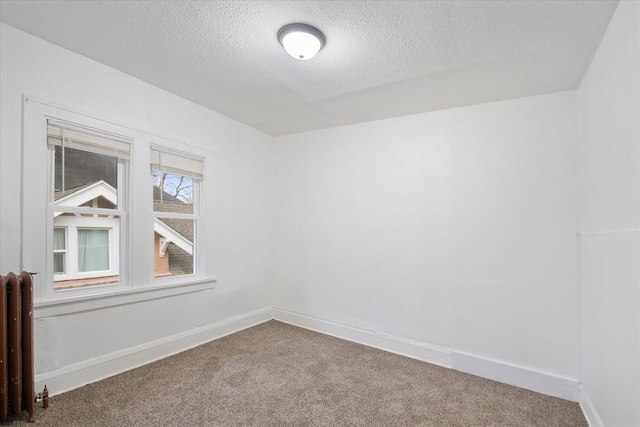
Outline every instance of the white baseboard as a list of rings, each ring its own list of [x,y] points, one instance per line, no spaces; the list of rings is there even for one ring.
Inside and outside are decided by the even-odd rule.
[[[576,380],[547,373],[527,368],[520,367],[496,361],[473,355],[453,351],[452,356],[453,361],[452,368],[456,370],[529,390],[551,396],[560,398],[574,402],[578,402],[578,381]]]
[[[400,337],[354,327],[281,309],[274,308],[273,313],[276,320],[387,351],[471,374],[548,395],[578,402],[578,382],[575,380],[490,360],[477,356],[454,351],[445,347],[436,346]]]
[[[604,423],[602,421],[588,395],[586,391],[582,385],[580,385],[579,390],[579,403],[583,413],[590,427],[604,427]]]
[[[36,390],[41,390],[45,383],[53,396],[141,366],[186,350],[244,329],[275,319],[279,321],[401,355],[545,394],[577,402],[580,396],[580,403],[589,423],[593,427],[603,426],[585,392],[581,391],[579,396],[578,381],[486,359],[476,356],[453,351],[448,348],[429,344],[401,337],[355,327],[278,308],[266,307],[262,309],[178,334],[84,361],[56,370],[36,375]]]
[[[266,307],[262,309],[178,334],[84,361],[56,370],[36,375],[36,390],[42,390],[46,383],[51,395],[59,394],[141,366],[203,344],[230,334],[273,319],[273,312],[271,307]]]
[[[274,319],[289,324],[351,341],[397,354],[449,368],[451,367],[451,352],[446,348],[419,342],[396,336],[363,329],[305,315],[282,309],[274,308]]]

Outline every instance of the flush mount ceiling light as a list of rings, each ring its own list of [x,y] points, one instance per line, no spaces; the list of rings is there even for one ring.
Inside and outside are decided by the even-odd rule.
[[[306,24],[297,23],[287,25],[281,28],[278,33],[278,40],[290,56],[299,60],[307,60],[315,56],[325,43],[324,35],[316,28]]]

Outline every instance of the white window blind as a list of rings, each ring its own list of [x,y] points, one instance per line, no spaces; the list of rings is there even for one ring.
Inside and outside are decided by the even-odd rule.
[[[87,151],[99,154],[112,156],[127,160],[130,160],[131,146],[131,139],[108,133],[90,129],[68,123],[50,119],[47,122],[47,142],[51,145]]]
[[[202,180],[204,175],[204,163],[203,159],[194,157],[188,157],[183,155],[157,149],[153,147],[151,149],[151,169],[163,172],[177,175],[186,176]]]

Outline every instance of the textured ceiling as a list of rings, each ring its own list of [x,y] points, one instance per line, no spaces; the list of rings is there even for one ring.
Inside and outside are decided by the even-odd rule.
[[[605,31],[618,2],[607,1],[17,1],[0,0],[0,18],[3,22],[134,76],[270,134],[278,135],[498,100],[573,89],[577,87]],[[326,47],[313,59],[299,62],[286,54],[276,39],[278,29],[295,21],[317,26],[326,35]]]

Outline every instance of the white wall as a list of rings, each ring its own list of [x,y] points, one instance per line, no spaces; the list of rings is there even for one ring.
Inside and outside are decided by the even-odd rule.
[[[26,212],[23,223],[20,210],[22,148],[22,98],[24,94],[83,111],[90,115],[111,120],[211,151],[213,174],[207,182],[207,209],[205,219],[210,238],[205,242],[207,271],[218,278],[216,288],[195,293],[67,315],[41,318],[36,320],[36,370],[39,379],[47,378],[54,393],[111,372],[128,366],[126,361],[118,367],[117,358],[135,355],[159,342],[168,343],[175,337],[183,337],[191,331],[201,332],[210,325],[225,324],[230,320],[270,306],[271,236],[272,145],[270,137],[197,105],[127,75],[2,24],[0,28],[0,180],[0,236],[0,273],[23,269],[20,253],[22,227],[29,227],[30,212]],[[90,368],[107,359],[117,360],[110,367]],[[56,373],[69,377],[56,386]],[[42,171],[41,181],[47,182],[46,171]],[[86,376],[77,375],[83,369]]]
[[[433,361],[497,379],[500,369],[520,368],[531,379],[517,384],[536,389],[536,378],[563,379],[571,390],[559,391],[560,396],[577,400],[578,356],[578,277],[577,242],[578,204],[577,111],[575,91],[446,110],[276,138],[276,199],[278,215],[276,230],[275,307],[299,319],[314,319],[317,329],[329,323],[440,350]],[[555,394],[544,386],[537,390]]]
[[[580,242],[581,276],[581,402],[592,426],[640,426],[640,133],[640,32],[640,2],[620,2],[599,48],[579,88],[581,141],[580,150],[581,188],[581,235]]]
[[[214,229],[208,258],[219,281],[215,290],[42,319],[37,322],[37,374],[60,373],[71,378],[60,387],[111,373],[115,367],[93,363],[98,359],[128,357],[141,363],[152,345],[176,338],[175,351],[193,342],[183,338],[217,324],[226,333],[237,327],[237,319],[255,312],[245,323],[272,315],[261,308],[276,306],[276,317],[507,382],[572,399],[580,367],[581,403],[592,425],[623,426],[640,424],[640,330],[638,285],[640,281],[640,174],[638,2],[622,2],[578,92],[568,92],[447,110],[282,137],[273,139],[220,115],[81,56],[0,23],[0,273],[22,268],[20,250],[22,222],[19,203],[21,162],[21,96],[27,94],[214,151],[214,162],[207,221]],[[576,232],[579,224],[582,232],[577,251]],[[581,290],[578,286],[578,252],[580,259]]]

